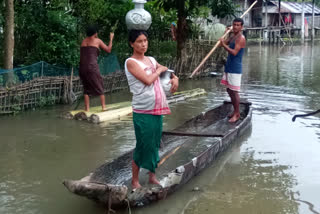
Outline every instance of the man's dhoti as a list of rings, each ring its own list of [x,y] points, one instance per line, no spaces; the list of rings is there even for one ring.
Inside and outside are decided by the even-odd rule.
[[[224,72],[221,82],[222,85],[224,85],[231,90],[236,91],[240,91],[241,82],[241,78],[242,74],[230,73],[228,73]]]

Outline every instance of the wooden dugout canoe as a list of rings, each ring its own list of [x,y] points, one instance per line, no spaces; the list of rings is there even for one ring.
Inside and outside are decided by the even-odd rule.
[[[230,102],[224,102],[224,103],[187,121],[183,124],[169,132],[163,132],[161,147],[159,151],[161,161],[161,165],[156,170],[157,177],[162,186],[148,185],[143,183],[143,173],[140,172],[140,182],[143,187],[131,192],[131,172],[132,150],[121,156],[111,162],[103,164],[87,176],[79,180],[65,180],[63,183],[69,191],[75,194],[86,197],[102,204],[109,204],[112,208],[128,206],[129,203],[131,207],[143,206],[155,201],[163,199],[169,194],[173,192],[187,182],[194,176],[213,162],[219,153],[225,150],[232,142],[246,131],[251,125],[252,110],[250,102],[241,102],[240,106],[241,114],[240,120],[233,124],[229,123],[227,115],[231,113],[233,108]]]

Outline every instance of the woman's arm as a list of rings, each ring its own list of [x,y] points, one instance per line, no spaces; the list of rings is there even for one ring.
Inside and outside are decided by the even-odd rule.
[[[141,67],[136,62],[132,60],[128,60],[127,63],[127,68],[130,73],[136,78],[142,82],[147,85],[151,85],[160,75],[160,74],[168,69],[167,67],[163,66],[161,66],[156,68],[156,72],[149,75],[147,75]]]
[[[167,67],[160,64],[156,61],[156,70],[159,71],[157,70],[161,71],[161,73],[168,70],[168,68]]]
[[[108,46],[101,40],[99,38],[99,47],[105,51],[105,52],[110,53],[112,49],[112,44],[114,36],[114,33],[110,33],[110,40]]]

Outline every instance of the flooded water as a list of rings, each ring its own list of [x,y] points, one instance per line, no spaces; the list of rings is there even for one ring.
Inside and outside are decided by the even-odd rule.
[[[295,114],[306,113],[320,108],[320,44],[286,47],[252,45],[247,48],[244,58],[244,71],[241,97],[246,98],[253,103],[252,128],[236,142],[209,167],[176,192],[165,199],[146,207],[130,210],[133,214],[155,214],[166,213],[175,214],[236,213],[240,214],[273,213],[307,214],[320,212],[320,115],[303,118],[297,118],[296,122],[290,121]],[[63,179],[80,179],[104,162],[109,161],[135,147],[133,127],[131,120],[96,125],[79,121],[66,120],[59,117],[61,113],[67,111],[70,106],[58,106],[39,111],[29,111],[13,117],[0,117],[0,214],[72,214],[105,213],[105,209],[86,199],[69,193],[62,184]],[[171,105],[173,114],[164,118],[164,129],[168,130],[177,126],[192,117],[219,104],[228,98],[224,88],[219,84],[220,77],[181,82],[180,90],[204,87],[209,93],[205,96]],[[129,92],[122,92],[106,97],[109,102],[116,102],[130,100]],[[128,210],[123,210],[116,213],[125,214]]]

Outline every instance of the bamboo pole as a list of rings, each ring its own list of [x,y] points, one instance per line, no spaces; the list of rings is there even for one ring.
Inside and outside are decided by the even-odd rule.
[[[220,42],[219,40],[207,55],[201,62],[198,66],[193,72],[190,76],[189,78],[192,78],[199,70],[202,66],[215,50],[219,47],[220,43]],[[253,7],[258,1],[256,0],[256,1],[252,3],[250,7],[240,16],[240,18],[244,17]],[[229,34],[232,29],[232,27],[227,31],[226,31],[222,37],[223,38],[227,35]]]
[[[163,157],[159,163],[158,162],[158,167],[162,165],[169,157],[176,153],[176,151],[180,149],[182,145],[181,145],[177,147],[164,157]]]

